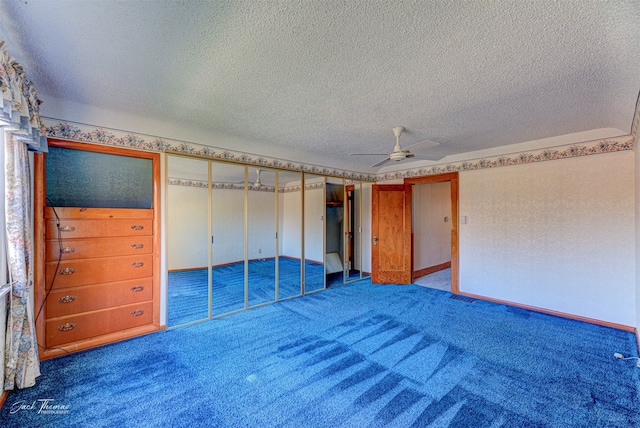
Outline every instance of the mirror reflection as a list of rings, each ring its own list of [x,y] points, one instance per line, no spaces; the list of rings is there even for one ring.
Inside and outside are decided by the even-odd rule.
[[[301,173],[283,171],[279,171],[277,175],[278,179],[278,231],[277,235],[278,255],[277,259],[278,277],[277,287],[278,300],[300,295],[302,280],[301,276],[302,246],[302,198]]]
[[[211,230],[212,276],[211,280],[212,300],[212,316],[239,310],[245,308],[245,217],[244,213],[245,193],[245,166],[219,162],[211,162]]]
[[[208,318],[209,314],[208,269],[209,264],[208,197],[208,161],[175,156],[167,156],[167,169],[168,183],[166,195],[167,201],[167,228],[166,239],[168,274],[167,326],[173,326]]]
[[[247,237],[248,245],[248,305],[253,306],[276,301],[276,258],[277,254],[276,239],[276,217],[277,213],[276,170],[261,168],[249,168],[249,179],[247,196],[248,206],[248,233]]]
[[[345,192],[343,180],[337,178],[329,177],[326,180],[325,199],[325,262],[326,284],[327,287],[340,285],[344,283],[344,277],[346,262],[348,257],[345,246],[346,241],[345,236],[346,232],[345,215]]]
[[[361,276],[361,265],[359,257],[361,255],[356,250],[359,246],[361,240],[360,225],[360,201],[361,191],[359,182],[351,181],[345,184],[344,223],[345,247],[345,258],[344,271],[345,283],[359,280]]]
[[[370,249],[361,242],[371,239],[370,226],[371,184],[297,172],[192,158],[180,155],[166,154],[167,192],[167,221],[166,230],[168,275],[167,326],[173,326],[195,322],[358,280],[368,276],[370,271]]]

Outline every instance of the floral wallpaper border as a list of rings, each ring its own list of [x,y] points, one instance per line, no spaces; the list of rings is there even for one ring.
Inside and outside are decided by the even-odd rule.
[[[103,128],[96,128],[92,126],[43,118],[48,137],[65,139],[134,149],[152,151],[198,155],[205,158],[234,161],[248,164],[316,174],[340,177],[350,180],[373,181],[386,181],[413,177],[474,170],[569,158],[634,149],[634,136],[627,136],[568,145],[507,155],[496,156],[466,161],[436,165],[378,174],[369,174],[300,163],[255,155],[193,143]]]
[[[609,139],[599,140],[578,144],[574,144],[507,155],[503,155],[453,163],[410,169],[377,175],[376,181],[382,181],[455,172],[467,171],[545,161],[562,159],[613,152],[629,150],[633,149],[635,139],[631,136],[625,136]]]
[[[91,126],[69,122],[62,122],[44,118],[47,137],[64,139],[141,150],[172,153],[191,154],[206,158],[233,161],[248,164],[322,175],[341,177],[354,180],[375,181],[377,175],[293,162],[245,153],[193,143],[115,130],[104,128],[96,128]]]
[[[168,178],[168,185],[194,187],[203,188],[207,188],[208,183],[206,181],[174,178]],[[241,183],[212,183],[212,189],[244,190],[244,185]],[[256,186],[250,183],[249,186],[249,190],[252,191],[275,192],[275,187],[271,186]],[[298,192],[302,189],[300,185],[292,185],[279,189],[278,193],[285,193]],[[304,185],[306,190],[322,189],[324,187],[324,183],[313,183]]]

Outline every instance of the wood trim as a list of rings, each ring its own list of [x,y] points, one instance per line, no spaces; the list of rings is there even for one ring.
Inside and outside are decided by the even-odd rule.
[[[406,178],[403,183],[412,185],[417,184],[444,182],[450,182],[451,188],[451,218],[452,222],[451,237],[451,293],[456,294],[460,294],[459,285],[459,198],[459,172],[452,172],[443,174]]]
[[[0,409],[2,408],[5,403],[7,398],[8,398],[9,394],[10,391],[6,390],[0,394]]]
[[[179,272],[196,270],[200,270],[207,269],[206,265],[201,267],[195,267],[187,268],[173,269],[167,271],[169,272]],[[240,260],[238,261],[225,263],[217,265],[212,265],[212,268],[222,267],[223,266],[227,266],[235,264],[244,263],[244,260]],[[275,259],[275,255],[274,257],[266,257],[260,258],[250,259],[247,261],[266,260]],[[295,258],[284,256],[279,256],[279,258],[289,258],[297,260],[301,260],[299,258]],[[320,263],[322,262],[317,262]]]
[[[130,148],[124,148],[106,145],[72,141],[54,138],[48,138],[48,145],[54,147],[65,148],[88,151],[133,157],[150,159],[154,161],[153,169],[154,177],[154,191],[156,191],[156,187],[159,183],[155,183],[155,174],[158,173],[158,181],[159,179],[159,163],[160,153]],[[155,166],[156,159],[158,160],[157,171]]]
[[[189,268],[173,269],[166,271],[170,273],[181,272],[186,272],[190,271],[203,270],[207,269],[206,265],[201,267],[193,267]]]
[[[161,259],[161,236],[162,232],[161,225],[161,173],[160,168],[161,166],[160,153],[155,153],[135,152],[141,157],[145,157],[152,160],[153,204],[153,288],[153,318],[152,322],[156,329],[160,329],[160,303],[161,297],[160,288],[161,277],[160,273]]]
[[[458,179],[458,172],[447,173],[441,174],[424,176],[405,178],[403,183],[410,184],[419,184],[439,182],[443,182],[450,181]]]
[[[637,334],[635,327],[601,320],[553,310],[538,307],[504,300],[474,294],[465,292],[459,292],[458,294],[480,300],[488,301],[514,307],[525,309],[532,311],[580,321],[603,326],[626,331],[632,332]]]
[[[417,270],[413,272],[413,277],[414,281],[419,278],[423,276],[443,270],[451,267],[451,261],[449,261],[444,263]]]
[[[45,233],[46,229],[44,215],[45,200],[46,196],[45,169],[45,155],[41,153],[34,155],[34,201],[33,199],[34,210],[34,306],[36,337],[37,344],[44,349],[45,337],[45,316],[44,303],[47,286],[45,280],[45,268],[46,270],[45,257],[46,250],[45,243]],[[40,359],[44,359],[42,353],[40,353]]]
[[[67,207],[56,207],[55,211],[50,207],[44,207],[44,218],[48,220],[54,220],[58,218],[73,218],[81,221],[88,220],[111,219],[153,219],[153,209],[109,208],[89,208]]]
[[[98,337],[81,340],[65,345],[47,348],[40,353],[40,361],[74,352],[88,349],[148,334],[167,329],[165,326],[158,327],[151,324],[146,325],[116,332],[103,335]]]

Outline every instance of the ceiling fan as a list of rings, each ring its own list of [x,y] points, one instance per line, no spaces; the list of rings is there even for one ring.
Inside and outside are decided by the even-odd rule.
[[[428,160],[441,160],[444,156],[421,154],[414,154],[409,150],[418,148],[427,149],[439,145],[439,143],[427,140],[422,141],[403,149],[400,144],[399,140],[401,135],[405,128],[401,126],[392,127],[396,138],[396,142],[391,154],[383,153],[352,153],[349,155],[355,155],[360,156],[364,155],[371,156],[387,156],[383,159],[370,167],[377,167],[391,161],[399,162],[399,161],[410,158],[414,158]]]
[[[261,173],[266,171],[259,168],[257,168],[256,171],[256,179],[254,182],[248,181],[248,184],[253,187],[260,188],[267,185],[263,184],[262,180],[261,179]],[[233,182],[233,184],[244,184],[244,179]]]
[[[257,178],[253,185],[255,187],[262,187],[261,176],[261,169],[257,169],[256,171],[257,175]]]

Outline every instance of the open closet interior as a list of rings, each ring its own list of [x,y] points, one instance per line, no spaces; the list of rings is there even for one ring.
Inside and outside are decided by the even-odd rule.
[[[363,192],[370,196],[370,184],[313,174],[190,157],[182,155],[166,154],[166,171],[167,326],[171,327],[204,320],[320,290],[368,277],[371,268],[363,257],[362,242],[369,229],[362,224],[370,219],[362,214]]]

